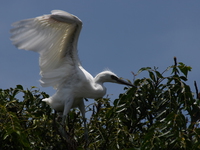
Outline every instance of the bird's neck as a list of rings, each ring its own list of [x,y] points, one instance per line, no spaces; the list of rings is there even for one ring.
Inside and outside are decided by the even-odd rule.
[[[92,90],[93,89],[92,91],[94,92],[91,92],[93,96],[93,98],[99,98],[103,97],[106,93],[106,87],[103,86],[103,83],[94,83]]]
[[[106,92],[106,88],[103,86],[103,82],[99,82],[101,81],[99,80],[95,77],[95,78],[81,66],[79,66],[80,70],[79,74],[81,75],[81,78],[83,82],[82,81],[82,86],[85,87],[80,90],[82,91],[78,91],[82,94],[76,94],[78,95],[82,95],[82,97],[96,99],[96,98],[100,98],[104,96]]]

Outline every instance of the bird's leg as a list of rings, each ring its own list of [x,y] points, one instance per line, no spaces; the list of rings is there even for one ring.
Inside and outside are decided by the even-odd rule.
[[[66,115],[63,115],[61,125],[60,123],[59,131],[62,136],[67,139],[68,139],[68,134],[67,136],[65,125]]]
[[[58,131],[63,137],[64,129],[64,125],[61,125],[62,113],[60,112],[56,112],[58,111],[54,110],[55,112],[54,113],[53,124],[53,128],[56,132],[57,127],[56,123],[57,121],[59,125],[60,123],[59,129],[58,127]]]
[[[86,119],[87,118],[83,117],[84,127],[84,136],[86,140],[87,142],[88,140],[88,136],[89,138],[87,125]]]
[[[56,119],[57,111],[55,109],[54,111],[53,124],[53,129],[55,132],[56,128]]]
[[[86,141],[86,145],[88,145],[88,138],[89,138],[87,124],[85,116],[85,107],[83,99],[82,99],[79,105],[79,108],[81,112],[83,118],[84,126],[84,136]]]
[[[62,120],[63,114],[62,112],[57,112],[57,116],[56,120],[59,122],[63,121]]]
[[[61,135],[67,139],[68,141],[69,139],[69,135],[67,135],[66,130],[65,126],[66,127],[65,121],[66,122],[67,115],[72,105],[73,100],[72,102],[72,100],[69,100],[65,102],[65,104],[63,114],[61,123],[59,131],[60,131]]]

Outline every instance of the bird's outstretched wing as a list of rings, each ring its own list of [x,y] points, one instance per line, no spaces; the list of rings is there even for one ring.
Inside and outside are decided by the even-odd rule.
[[[11,31],[11,39],[13,43],[17,48],[22,49],[34,51],[40,54],[39,66],[40,64],[41,84],[43,86],[52,86],[56,88],[58,86],[65,80],[70,77],[73,72],[79,65],[79,59],[77,53],[77,45],[79,34],[81,30],[82,24],[81,20],[75,16],[66,12],[59,10],[53,10],[51,15],[45,15],[30,19],[20,21],[12,24],[14,27]]]

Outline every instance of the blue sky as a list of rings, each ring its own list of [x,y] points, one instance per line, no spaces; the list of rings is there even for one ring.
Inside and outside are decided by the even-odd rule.
[[[30,52],[16,49],[11,43],[9,39],[10,35],[11,23],[24,19],[36,17],[45,14],[49,14],[51,10],[56,9],[64,10],[77,16],[82,20],[83,26],[78,45],[79,54],[83,67],[89,72],[94,75],[108,68],[121,77],[132,80],[133,78],[131,71],[136,72],[143,67],[159,67],[159,71],[163,71],[167,67],[173,64],[173,57],[176,56],[178,60],[192,67],[192,71],[189,75],[189,79],[188,84],[192,85],[195,79],[200,86],[199,72],[200,54],[200,0],[195,0],[191,1],[185,0],[168,0],[164,1],[158,0],[113,0],[107,1],[103,0],[99,1],[90,0],[84,1],[78,0],[74,1],[70,0],[61,0],[57,1],[53,0],[44,1],[34,0],[36,1],[18,0],[13,1],[9,0],[1,2],[0,10],[0,51],[0,66],[1,70],[0,75],[0,88],[6,89],[20,84],[27,88],[31,86],[36,86],[51,95],[55,92],[50,88],[42,88],[39,83],[40,76],[39,76],[38,53]],[[111,99],[117,98],[120,93],[124,92],[122,85],[107,83],[106,86],[108,88],[107,93]],[[144,77],[142,73],[140,77]]]

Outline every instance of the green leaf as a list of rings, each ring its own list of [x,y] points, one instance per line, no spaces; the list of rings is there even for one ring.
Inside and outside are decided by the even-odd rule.
[[[183,74],[187,77],[189,70],[190,72],[192,68],[189,66],[187,66],[181,62],[180,62],[178,66],[178,67]]]
[[[155,76],[153,72],[149,71],[149,75],[151,79],[155,82],[156,80]]]
[[[155,72],[158,78],[163,78],[162,74],[160,72],[156,71]]]
[[[23,90],[23,86],[21,85],[17,85],[17,87],[16,85],[17,89]]]
[[[152,70],[151,69],[151,67],[144,67],[140,69],[137,73],[137,75],[144,71]]]

